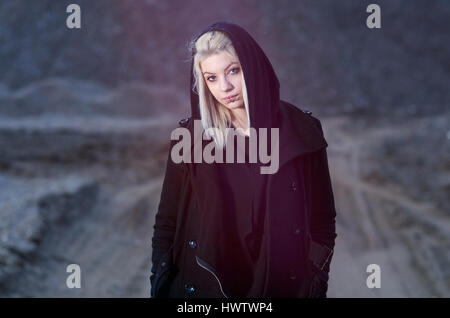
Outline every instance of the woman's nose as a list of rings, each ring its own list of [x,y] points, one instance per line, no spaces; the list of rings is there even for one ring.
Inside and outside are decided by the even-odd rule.
[[[220,87],[222,91],[230,91],[228,90],[232,89],[232,85],[231,84],[226,77],[223,77],[220,82],[221,87]]]

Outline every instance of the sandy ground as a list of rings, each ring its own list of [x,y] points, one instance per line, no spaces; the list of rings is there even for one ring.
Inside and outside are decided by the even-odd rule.
[[[379,185],[365,181],[360,177],[360,167],[363,145],[370,145],[390,134],[404,134],[399,128],[385,129],[375,129],[365,133],[347,135],[341,127],[351,122],[345,118],[337,118],[325,121],[324,129],[329,141],[329,159],[337,211],[337,236],[334,258],[332,262],[328,297],[448,297],[450,283],[448,274],[450,221],[443,211],[437,211],[430,202],[417,202],[409,198],[395,185]],[[367,288],[366,281],[369,274],[365,271],[369,264],[378,264],[381,269],[381,288]]]
[[[150,242],[154,216],[148,211],[154,211],[162,180],[158,178],[142,184],[131,185],[108,184],[104,182],[97,195],[97,201],[90,211],[49,230],[33,255],[28,257],[21,271],[9,279],[1,289],[2,296],[11,297],[145,297],[149,295]],[[67,276],[66,267],[70,264],[79,264],[81,269],[81,289],[69,289],[66,285]]]

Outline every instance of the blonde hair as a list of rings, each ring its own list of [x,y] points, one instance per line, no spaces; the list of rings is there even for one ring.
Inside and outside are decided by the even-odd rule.
[[[199,107],[202,125],[205,134],[208,138],[212,137],[219,149],[225,148],[227,139],[228,127],[231,127],[231,111],[227,108],[215,100],[214,96],[212,95],[202,74],[200,66],[200,62],[212,55],[223,51],[227,52],[238,59],[238,57],[230,39],[224,32],[218,31],[209,31],[200,36],[197,41],[193,40],[189,43],[189,49],[193,55],[193,76],[194,78],[193,91],[199,95]],[[242,93],[247,114],[248,120],[248,127],[250,127],[250,121],[247,92],[243,72],[241,68],[242,84]]]

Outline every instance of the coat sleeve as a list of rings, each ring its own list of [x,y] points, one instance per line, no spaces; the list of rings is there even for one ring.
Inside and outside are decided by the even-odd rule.
[[[320,254],[318,267],[325,273],[327,280],[336,237],[335,222],[336,214],[334,198],[329,170],[326,147],[312,154],[311,170],[312,176],[312,203],[311,226],[311,235],[315,249],[312,253]],[[316,119],[316,123],[323,136],[323,131],[320,121]]]
[[[154,281],[157,274],[158,266],[162,258],[169,250],[173,243],[174,239],[177,221],[177,215],[179,204],[179,197],[185,176],[184,168],[181,163],[179,164],[174,163],[171,158],[171,152],[176,140],[171,140],[169,148],[163,185],[157,212],[155,216],[155,222],[153,227],[152,248],[152,254],[151,258],[152,262],[150,281],[152,290],[154,289]]]

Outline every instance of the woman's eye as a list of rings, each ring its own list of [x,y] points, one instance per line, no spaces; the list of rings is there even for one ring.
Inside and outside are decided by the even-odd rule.
[[[239,72],[240,68],[234,68],[229,71],[233,74],[237,74]],[[207,76],[207,81],[212,82],[213,82],[216,76],[209,76],[208,78]]]

